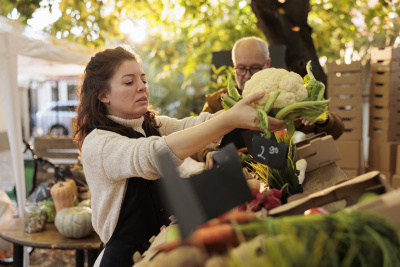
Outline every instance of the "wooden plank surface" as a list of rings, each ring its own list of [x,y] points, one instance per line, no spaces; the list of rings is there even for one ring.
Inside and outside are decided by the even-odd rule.
[[[4,224],[0,226],[0,237],[7,241],[21,245],[25,246],[29,246],[39,248],[62,249],[74,249],[78,250],[91,249],[98,249],[101,243],[100,239],[94,231],[89,237],[78,239],[67,238],[62,236],[55,227],[54,223],[47,223],[44,231],[36,233],[26,233],[24,230],[24,222],[22,217],[18,217],[20,218],[15,218]]]

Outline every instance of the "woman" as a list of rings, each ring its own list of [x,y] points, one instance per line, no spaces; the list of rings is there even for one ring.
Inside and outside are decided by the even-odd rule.
[[[148,248],[150,237],[158,234],[162,225],[169,224],[168,216],[158,197],[155,187],[160,174],[160,165],[156,155],[160,152],[167,152],[178,166],[185,158],[208,146],[216,146],[215,140],[219,140],[225,134],[236,128],[242,128],[258,130],[255,110],[250,103],[260,98],[263,94],[256,94],[248,97],[226,112],[222,111],[213,115],[205,113],[197,117],[190,117],[180,120],[163,116],[157,116],[149,107],[149,90],[140,57],[127,48],[119,47],[97,53],[88,63],[80,93],[80,103],[77,109],[78,116],[75,139],[82,152],[82,162],[86,178],[91,192],[92,208],[92,223],[96,232],[106,246],[96,261],[96,266],[133,266],[132,256],[136,251],[143,252]],[[276,128],[282,128],[284,122],[270,118],[271,131]]]

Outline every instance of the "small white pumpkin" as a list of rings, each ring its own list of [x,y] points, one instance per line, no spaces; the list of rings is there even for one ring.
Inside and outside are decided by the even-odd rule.
[[[92,221],[91,220],[92,212],[91,208],[85,207],[67,207],[69,208],[64,208],[57,212],[55,219],[55,226],[60,233],[62,235],[69,238],[82,238],[90,235],[93,231]]]

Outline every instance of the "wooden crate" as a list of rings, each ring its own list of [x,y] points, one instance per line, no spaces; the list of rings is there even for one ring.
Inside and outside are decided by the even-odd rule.
[[[377,83],[388,84],[386,83],[392,84],[396,84],[400,82],[400,72],[381,71],[371,71],[371,82],[373,83]]]
[[[371,89],[369,99],[370,105],[373,106],[379,106],[391,109],[395,109],[400,106],[400,95],[395,94],[391,94],[388,92],[376,92],[372,87]]]
[[[341,95],[331,96],[330,99],[331,99],[329,105],[331,107],[345,107],[354,106],[356,107],[361,106],[362,102],[362,98],[361,94],[358,94],[354,95]]]
[[[346,64],[342,62],[328,62],[327,65],[327,69],[328,73],[335,73],[340,72],[338,73],[351,72],[360,72],[361,70],[361,62],[359,61],[353,61],[352,63]]]
[[[351,105],[352,106],[347,106],[337,105],[337,106],[329,104],[329,110],[336,113],[343,119],[343,118],[354,119],[362,118],[362,110],[361,106]]]
[[[328,87],[327,94],[329,98],[331,97],[350,96],[355,96],[362,95],[362,90],[361,85],[343,84],[333,84]]]
[[[376,62],[382,60],[391,60],[395,61],[400,60],[400,48],[387,47],[383,48],[378,48],[376,47],[371,49],[371,62]]]
[[[396,72],[400,71],[400,61],[394,61],[390,59],[385,59],[381,60],[377,60],[376,62],[372,62],[371,65],[371,70],[377,72],[375,71]]]
[[[327,81],[328,87],[333,86],[339,84],[348,84],[361,86],[361,72],[345,72],[343,73],[328,73]]]
[[[393,95],[400,95],[400,80],[394,79],[393,81],[389,79],[390,80],[379,79],[378,77],[378,81],[374,81],[374,76],[372,76],[370,86],[372,92],[377,93],[387,93]],[[375,76],[375,80],[377,79]]]

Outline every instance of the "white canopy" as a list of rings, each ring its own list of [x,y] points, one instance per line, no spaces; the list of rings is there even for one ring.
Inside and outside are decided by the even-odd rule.
[[[18,75],[63,76],[79,75],[83,74],[84,68],[93,53],[93,51],[81,46],[57,39],[42,32],[34,31],[31,27],[22,25],[15,21],[0,17],[0,84],[1,100],[3,108],[13,165],[14,176],[16,184],[19,215],[22,216],[26,198],[22,139],[21,114],[21,104],[18,87]],[[1,117],[0,124],[4,121]]]

